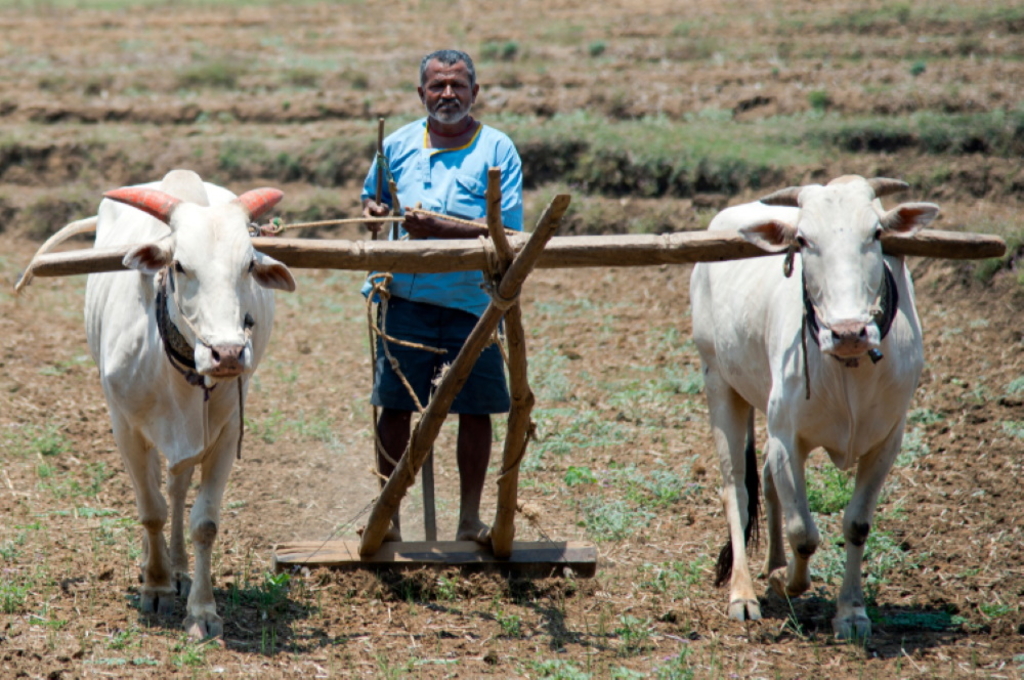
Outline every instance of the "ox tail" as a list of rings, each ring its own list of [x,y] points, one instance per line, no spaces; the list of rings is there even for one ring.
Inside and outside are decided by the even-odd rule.
[[[744,483],[748,496],[748,520],[744,530],[744,541],[747,546],[756,547],[760,539],[759,521],[760,517],[760,478],[758,470],[754,433],[754,409],[751,408],[748,417],[745,457]],[[734,556],[731,539],[728,537],[719,554],[715,570],[715,587],[721,587],[731,579]]]
[[[96,232],[98,216],[91,216],[66,225],[47,239],[34,254],[30,262],[15,285],[15,293],[20,294],[21,290],[32,281],[37,258],[51,250],[58,245],[72,237],[83,233]]]

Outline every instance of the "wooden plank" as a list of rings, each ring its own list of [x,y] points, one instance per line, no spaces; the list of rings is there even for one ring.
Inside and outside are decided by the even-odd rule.
[[[254,247],[291,267],[426,273],[476,270],[485,268],[486,255],[478,240],[347,241],[258,237],[253,239]],[[701,231],[656,235],[573,236],[552,238],[535,265],[539,269],[613,266],[645,266],[739,259],[769,255],[734,231],[712,232]],[[1003,256],[1006,244],[1000,237],[975,233],[922,230],[910,237],[888,235],[883,237],[883,249],[887,254],[955,259],[980,259]],[[123,270],[122,259],[131,246],[117,248],[76,250],[42,255],[34,262],[33,276],[61,276]],[[509,239],[517,252],[524,246],[526,234]]]
[[[278,545],[271,559],[277,573],[293,567],[322,567],[346,569],[366,568],[373,569],[408,569],[426,567],[475,567],[536,576],[564,575],[566,569],[571,569],[574,576],[588,579],[596,574],[597,552],[593,544],[578,542],[513,542],[510,556],[506,559],[498,558],[488,549],[472,541],[442,541],[386,542],[374,553],[366,557],[359,556],[360,542],[335,540],[326,542],[306,541]]]

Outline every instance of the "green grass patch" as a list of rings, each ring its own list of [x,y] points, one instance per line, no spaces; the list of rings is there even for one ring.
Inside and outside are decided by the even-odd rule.
[[[248,73],[249,66],[240,60],[228,59],[217,59],[192,65],[179,72],[177,76],[177,83],[180,88],[187,89],[221,89],[232,90],[237,88],[239,79]]]
[[[597,542],[618,541],[625,539],[632,535],[639,529],[647,526],[657,514],[633,507],[627,502],[620,499],[610,499],[597,495],[587,497],[578,502],[577,506],[582,518],[578,524],[586,529],[587,535]]]
[[[3,434],[2,438],[4,447],[9,453],[21,457],[39,455],[47,457],[54,457],[72,451],[72,441],[63,433],[63,424],[49,423],[43,426],[32,424],[18,426]]]
[[[811,512],[826,515],[838,514],[842,512],[852,497],[854,486],[853,479],[849,473],[841,470],[829,463],[825,463],[818,467],[808,467],[806,471],[807,491],[807,496]]]

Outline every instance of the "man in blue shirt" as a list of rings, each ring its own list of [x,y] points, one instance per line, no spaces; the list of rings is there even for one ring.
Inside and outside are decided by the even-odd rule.
[[[504,134],[473,119],[470,112],[479,90],[472,60],[466,53],[443,49],[422,58],[418,92],[428,115],[399,129],[384,141],[384,152],[397,187],[399,206],[406,208],[402,232],[410,238],[474,238],[485,235],[487,170],[492,166],[502,169],[502,222],[507,229],[522,230],[522,178],[520,158],[511,140]],[[397,359],[402,376],[397,375],[387,359],[379,337],[372,402],[382,409],[377,428],[384,452],[377,452],[380,472],[388,477],[408,445],[412,414],[428,402],[431,383],[444,365],[452,361],[488,304],[481,271],[432,274],[394,274],[383,327],[388,337],[446,351],[444,355],[388,341],[388,352]],[[484,351],[450,410],[460,416],[456,455],[460,476],[460,516],[455,540],[473,540],[489,546],[489,528],[480,518],[479,508],[491,449],[491,414],[508,412],[509,396],[499,349],[493,344]],[[386,187],[380,204],[375,199],[377,167],[371,167],[362,192],[364,217],[380,217],[389,214],[393,200]],[[411,206],[476,222],[477,226],[415,212]],[[399,517],[397,511],[385,540],[401,541]],[[414,399],[400,377],[405,376],[416,395]],[[370,230],[380,230],[380,223],[367,223]]]

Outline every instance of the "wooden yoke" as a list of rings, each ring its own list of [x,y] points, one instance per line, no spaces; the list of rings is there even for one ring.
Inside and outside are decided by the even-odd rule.
[[[511,403],[500,471],[497,481],[497,509],[491,531],[492,551],[495,557],[506,558],[511,556],[515,527],[514,522],[517,505],[517,491],[519,467],[526,450],[535,398],[529,385],[525,334],[522,323],[521,305],[516,301],[505,313],[505,330],[508,346],[508,363]],[[514,252],[505,234],[501,220],[501,206],[500,169],[490,168],[488,174],[487,201],[488,229],[496,250],[502,276],[514,258]]]
[[[367,526],[362,535],[359,552],[362,557],[373,556],[380,548],[394,512],[412,484],[441,428],[455,397],[462,387],[481,352],[491,341],[493,334],[505,311],[493,302],[488,306],[440,383],[413,430],[408,447],[382,491],[371,513]],[[530,273],[548,241],[557,229],[570,201],[570,195],[557,195],[544,212],[529,240],[505,273],[496,293],[501,299],[513,299]]]

